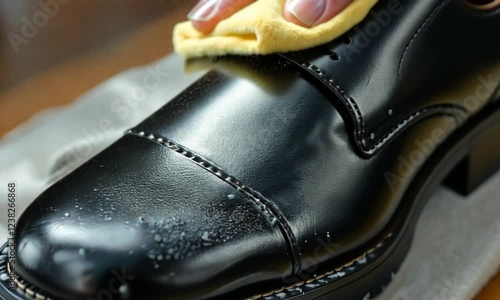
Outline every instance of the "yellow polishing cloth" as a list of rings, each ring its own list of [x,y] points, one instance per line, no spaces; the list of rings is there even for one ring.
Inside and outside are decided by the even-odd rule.
[[[339,14],[329,21],[311,28],[305,28],[286,21],[283,16],[284,0],[259,0],[244,8],[227,19],[220,22],[211,34],[205,35],[195,30],[190,22],[178,23],[174,29],[173,40],[175,51],[187,58],[205,56],[216,56],[230,54],[248,55],[253,54],[266,54],[302,50],[326,43],[340,36],[364,19],[378,0],[355,0]]]

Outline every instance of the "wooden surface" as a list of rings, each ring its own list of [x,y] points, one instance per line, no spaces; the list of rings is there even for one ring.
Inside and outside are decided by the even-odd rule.
[[[46,108],[64,105],[72,101],[81,94],[114,75],[129,68],[146,64],[155,61],[171,51],[171,30],[174,24],[184,19],[186,14],[195,1],[150,0],[71,1],[63,6],[59,10],[38,33],[25,44],[20,44],[18,54],[6,36],[10,33],[22,33],[22,17],[29,18],[42,9],[37,5],[38,1],[24,0],[0,0],[0,137],[38,112]],[[484,289],[474,300],[500,300],[500,273]]]
[[[483,290],[479,294],[475,299],[476,300],[499,300],[500,298],[500,273],[498,273]]]
[[[29,19],[40,10],[38,1],[18,0],[0,0],[0,136],[27,119],[35,113],[47,107],[64,105],[91,88],[116,74],[129,68],[150,63],[172,51],[171,32],[174,24],[184,19],[194,1],[154,0],[114,0],[92,1],[73,1],[59,8],[59,12],[43,27],[39,28],[38,34],[29,40],[27,44],[21,44],[15,49],[7,36],[11,33],[21,35],[24,24],[23,17]],[[18,7],[21,2],[31,3],[22,12]],[[17,4],[9,6],[8,2]]]

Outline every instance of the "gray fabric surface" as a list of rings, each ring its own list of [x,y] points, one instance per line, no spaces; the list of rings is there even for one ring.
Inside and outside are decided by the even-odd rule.
[[[18,216],[34,198],[48,186],[106,147],[123,134],[125,130],[133,126],[162,106],[166,101],[200,77],[203,73],[183,74],[183,64],[172,55],[149,66],[128,71],[113,78],[86,94],[69,106],[44,111],[0,140],[0,198],[7,199],[7,182],[14,182],[18,185],[17,204]],[[415,239],[409,255],[393,281],[379,299],[425,299],[436,300],[471,299],[500,267],[500,172],[493,178],[468,198],[464,198],[445,188],[440,189],[428,203],[418,225]],[[6,200],[1,200],[0,239],[4,240],[7,236],[6,223]]]

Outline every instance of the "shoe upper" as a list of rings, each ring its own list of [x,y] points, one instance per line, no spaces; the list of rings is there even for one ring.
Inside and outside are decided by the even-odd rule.
[[[23,277],[44,290],[65,299],[92,297],[99,299],[101,290],[115,292],[127,300],[127,295],[149,295],[150,299],[163,297],[166,288],[170,296],[182,295],[187,298],[199,297],[191,287],[202,288],[208,296],[211,292],[206,280],[207,276],[215,281],[238,281],[240,276],[252,278],[256,273],[261,278],[275,278],[291,272],[288,248],[272,215],[245,195],[197,166],[177,153],[147,140],[131,136],[127,136],[40,195],[18,224],[21,235],[18,240],[17,260],[23,271]],[[262,261],[263,253],[268,258]],[[104,171],[96,175],[95,170]]]
[[[364,246],[382,234],[421,165],[440,143],[471,115],[485,106],[499,84],[488,74],[483,76],[485,83],[474,107],[466,107],[464,100],[451,97],[431,98],[443,88],[457,85],[462,78],[458,75],[499,62],[500,41],[495,40],[495,32],[500,24],[499,12],[478,12],[461,1],[387,1],[381,0],[366,20],[348,33],[345,38],[310,50],[268,57],[227,57],[214,61],[200,60],[192,63],[211,67],[210,72],[108,148],[40,195],[19,220],[16,234],[18,248],[16,272],[29,282],[57,297],[68,299],[82,299],[111,291],[124,299],[175,299],[248,297],[313,277],[365,252]]]

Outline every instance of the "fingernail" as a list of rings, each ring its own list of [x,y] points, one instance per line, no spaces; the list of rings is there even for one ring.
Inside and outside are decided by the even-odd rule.
[[[292,14],[299,20],[307,26],[311,26],[318,20],[325,10],[326,6],[326,0],[288,0],[286,4],[286,9]]]
[[[221,0],[202,0],[191,10],[187,16],[189,20],[196,21],[207,21],[213,18],[217,12],[218,10],[218,5],[220,1]]]

